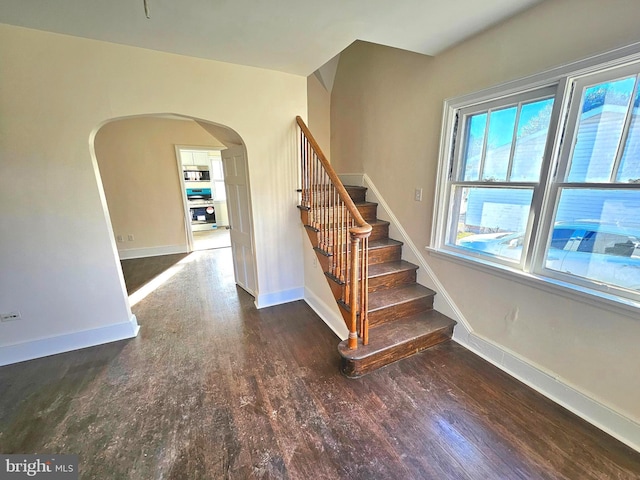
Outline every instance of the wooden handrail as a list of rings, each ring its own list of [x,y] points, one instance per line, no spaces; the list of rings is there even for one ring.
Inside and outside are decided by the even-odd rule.
[[[350,312],[348,345],[351,350],[357,348],[357,337],[359,332],[364,345],[368,344],[368,238],[371,234],[372,226],[365,221],[339,178],[301,117],[297,116],[296,121],[301,131],[302,203],[310,212],[311,225],[318,233],[318,244],[321,251],[331,257],[330,273],[334,278],[343,283],[342,294],[342,301],[349,305]]]
[[[297,115],[296,122],[309,142],[332,182],[338,192],[341,199],[357,223],[357,227],[350,230],[353,233],[362,234],[371,233],[372,227],[364,219],[361,215],[332,166],[326,158],[320,147],[301,117]]]

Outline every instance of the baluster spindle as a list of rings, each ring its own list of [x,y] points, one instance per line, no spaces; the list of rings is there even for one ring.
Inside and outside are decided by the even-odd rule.
[[[318,199],[318,190],[317,186],[318,182],[318,168],[316,156],[312,154],[313,173],[312,186],[312,190],[314,193],[314,202],[313,206],[314,218],[314,228],[319,229],[318,216],[318,208],[319,204]]]
[[[308,178],[309,174],[308,169],[308,153],[307,155],[308,142],[301,131],[301,140],[300,140],[302,160],[302,176],[303,174],[302,183],[302,205],[308,208],[309,206]]]
[[[342,230],[343,214],[342,203],[338,194],[337,205],[337,220],[336,243],[335,249],[336,253],[336,271],[335,275],[342,283],[342,270],[341,266],[342,256]]]
[[[337,191],[334,187],[333,216],[334,231],[333,236],[333,243],[334,265],[334,274],[336,270],[335,266],[337,258],[336,256],[338,251],[338,235],[339,215],[338,217],[339,211],[339,196]]]

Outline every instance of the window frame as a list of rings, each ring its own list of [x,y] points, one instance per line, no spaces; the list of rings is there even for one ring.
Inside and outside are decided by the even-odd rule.
[[[593,288],[599,282],[545,268],[545,254],[551,241],[551,234],[561,191],[565,187],[578,126],[584,89],[599,83],[599,78],[609,79],[613,68],[622,71],[633,70],[637,74],[640,69],[640,44],[635,44],[518,80],[467,95],[445,100],[439,153],[438,172],[434,203],[434,212],[430,243],[426,248],[431,253],[472,267],[553,292],[618,309],[624,313],[637,312],[640,307],[640,295],[630,295],[628,291],[611,286]],[[487,110],[488,105],[505,108],[509,99],[529,95],[535,98],[546,98],[538,92],[556,90],[539,181],[534,188],[520,263],[472,252],[454,245],[447,244],[449,221],[453,214],[451,196],[454,187],[463,184],[477,186],[515,187],[522,182],[483,182],[479,171],[477,182],[462,182],[455,176],[465,164],[461,159],[464,150],[457,142],[456,134],[464,141],[464,117]],[[597,188],[607,184],[611,188],[634,188],[625,183],[593,184],[580,183],[580,188]],[[562,145],[566,138],[570,138],[571,145]],[[571,118],[572,108],[579,113]],[[571,105],[572,101],[580,105]]]
[[[523,189],[532,191],[532,198],[525,231],[524,245],[531,246],[534,242],[530,241],[531,235],[538,223],[536,219],[540,216],[546,183],[544,172],[549,170],[553,145],[551,141],[552,135],[548,134],[538,181],[492,181],[482,180],[482,167],[485,162],[481,162],[478,180],[463,180],[462,170],[465,165],[463,159],[465,152],[464,143],[457,141],[457,135],[452,139],[448,178],[446,186],[447,192],[443,201],[448,212],[447,220],[444,228],[448,230],[449,224],[448,220],[453,214],[452,190],[456,187],[501,188]],[[507,95],[501,98],[483,102],[457,109],[454,130],[461,131],[466,125],[466,118],[489,110],[508,108],[512,105],[524,104],[528,102],[556,97],[558,85],[553,84],[528,90],[524,92]],[[498,257],[491,257],[478,253],[474,253],[446,242],[451,233],[445,230],[443,234],[442,242],[440,246],[442,250],[456,252],[473,258],[477,258],[503,265],[526,270],[531,257],[529,249],[523,250],[520,262],[516,262]],[[560,112],[560,108],[554,101],[549,127],[549,133],[556,127]],[[517,140],[514,134],[513,141]]]

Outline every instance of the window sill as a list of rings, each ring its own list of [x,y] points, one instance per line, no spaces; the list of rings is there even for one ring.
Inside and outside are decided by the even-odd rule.
[[[493,275],[547,292],[553,294],[558,295],[608,311],[636,318],[640,315],[640,303],[631,300],[571,284],[554,279],[520,271],[509,267],[495,264],[454,252],[440,250],[427,246],[426,249],[429,255],[460,264],[488,274]]]

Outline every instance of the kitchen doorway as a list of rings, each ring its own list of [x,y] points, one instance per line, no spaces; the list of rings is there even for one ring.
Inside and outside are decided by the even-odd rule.
[[[185,146],[176,146],[176,156],[179,168],[185,213],[185,229],[187,233],[187,241],[190,251],[205,250],[215,248],[231,247],[227,198],[224,177],[224,168],[220,150],[209,147]]]

